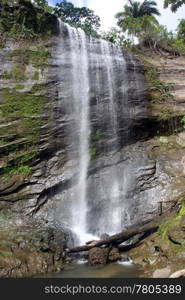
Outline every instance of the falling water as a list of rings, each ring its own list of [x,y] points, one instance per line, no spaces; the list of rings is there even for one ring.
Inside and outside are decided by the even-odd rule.
[[[129,221],[129,209],[126,199],[126,193],[128,185],[127,166],[123,167],[119,167],[116,163],[119,159],[120,149],[126,144],[130,137],[130,129],[132,125],[133,104],[129,102],[128,93],[128,88],[127,63],[121,48],[105,41],[87,36],[81,29],[76,29],[60,22],[60,34],[58,50],[59,80],[59,99],[61,99],[61,106],[62,114],[65,115],[65,128],[67,160],[65,170],[68,170],[70,179],[70,186],[64,191],[62,191],[61,196],[60,206],[57,211],[57,219],[64,226],[68,227],[78,238],[77,244],[83,243],[104,233],[113,234],[120,231]],[[96,147],[100,147],[101,156],[108,160],[110,167],[103,169],[97,174],[89,176],[89,170],[93,168],[94,164],[90,152],[92,137],[97,129],[101,132],[101,140],[96,143]]]

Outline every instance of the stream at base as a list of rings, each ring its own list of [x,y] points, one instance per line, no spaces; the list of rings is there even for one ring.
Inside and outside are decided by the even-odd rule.
[[[41,276],[41,277],[50,278],[136,278],[141,277],[139,276],[143,274],[143,270],[139,269],[136,265],[129,263],[124,263],[120,262],[108,264],[103,266],[101,265],[95,266],[91,266],[87,263],[83,263],[82,261],[78,261],[70,264],[65,265],[63,270],[59,272],[55,273],[52,273]]]

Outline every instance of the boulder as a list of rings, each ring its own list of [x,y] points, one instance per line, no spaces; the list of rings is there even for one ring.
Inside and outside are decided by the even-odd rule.
[[[159,269],[155,270],[152,277],[155,278],[168,278],[171,272],[171,269],[169,267],[165,267],[167,268]]]
[[[184,269],[177,271],[171,274],[170,277],[171,278],[180,278],[185,277],[185,269]]]
[[[109,262],[113,262],[117,261],[121,259],[121,256],[119,252],[118,248],[112,248],[109,253],[109,254],[108,258]]]
[[[89,253],[88,260],[91,265],[102,264],[106,264],[108,260],[109,248],[103,248],[95,247],[91,249],[90,248]]]

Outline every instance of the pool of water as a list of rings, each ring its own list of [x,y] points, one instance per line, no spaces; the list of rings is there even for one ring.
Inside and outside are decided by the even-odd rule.
[[[59,272],[46,275],[42,277],[57,278],[137,278],[143,273],[141,269],[140,269],[135,265],[129,262],[124,263],[120,262],[113,263],[102,266],[103,265],[94,266],[90,266],[88,263],[81,260],[78,260],[78,261],[68,264],[65,265],[63,270]]]

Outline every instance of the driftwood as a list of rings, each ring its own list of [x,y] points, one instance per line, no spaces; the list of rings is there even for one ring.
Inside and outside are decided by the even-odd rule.
[[[108,246],[113,246],[111,245],[117,246],[122,243],[139,234],[143,234],[156,231],[159,225],[160,224],[149,224],[151,225],[146,225],[139,227],[138,226],[134,228],[126,230],[123,231],[117,234],[110,236],[107,238],[102,240],[96,241],[95,241],[92,243],[77,247],[69,249],[68,252],[69,253],[74,253],[83,251],[87,251],[95,247]]]

